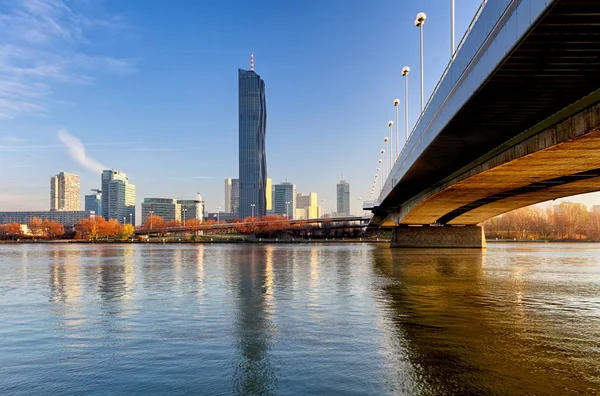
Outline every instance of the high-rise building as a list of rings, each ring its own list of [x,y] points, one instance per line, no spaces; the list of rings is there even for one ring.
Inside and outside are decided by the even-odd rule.
[[[79,176],[74,174],[63,172],[61,172],[57,175],[50,178],[50,210],[71,211],[80,211],[80,183]]]
[[[101,190],[94,190],[98,192],[93,194],[85,195],[84,203],[85,205],[85,211],[92,211],[99,215],[103,214],[102,213],[102,201],[101,199],[102,195],[100,191]]]
[[[266,216],[267,206],[267,169],[265,145],[266,135],[266,107],[265,84],[261,78],[253,69],[252,63],[251,70],[238,69],[239,99],[239,197],[238,217],[243,218],[251,216],[253,212],[256,217]]]
[[[102,216],[106,219],[115,219],[123,224],[130,222],[135,225],[135,185],[129,183],[127,176],[123,172],[112,170],[104,170],[101,176],[102,204]]]
[[[319,213],[317,193],[312,192],[307,195],[299,194],[296,195],[296,208],[297,206],[296,214],[296,218],[303,218],[311,219],[319,217]],[[304,210],[305,214],[301,217],[298,214],[300,210]]]
[[[233,179],[229,178],[225,180],[225,204],[224,213],[232,213],[236,215],[238,214],[239,200],[239,179]]]
[[[345,216],[350,216],[350,185],[345,180],[341,180],[337,185],[337,211],[338,215]]]
[[[296,202],[296,187],[293,183],[289,182],[283,182],[274,186],[274,213],[283,216],[285,216],[291,219],[295,218]]]

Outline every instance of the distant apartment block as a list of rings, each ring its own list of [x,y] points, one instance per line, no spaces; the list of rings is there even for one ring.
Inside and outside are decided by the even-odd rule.
[[[57,211],[80,211],[80,180],[78,175],[64,172],[62,172],[50,178],[50,210]]]
[[[130,223],[135,224],[135,185],[129,183],[129,181],[125,173],[113,170],[104,170],[101,177],[102,205],[102,216],[107,219],[116,219],[120,224]]]
[[[345,180],[341,180],[337,185],[337,214],[340,216],[350,216],[350,185]]]
[[[296,201],[296,187],[293,183],[287,182],[283,182],[274,186],[274,195],[273,199],[274,209],[274,213],[281,216],[285,216],[290,219],[295,219]]]
[[[66,228],[73,228],[78,221],[89,218],[91,216],[95,215],[95,213],[91,211],[27,211],[5,212],[0,212],[0,224],[7,224],[13,222],[28,224],[32,218],[39,218],[43,220],[53,220],[61,224]]]
[[[181,207],[181,216],[182,221],[186,221],[192,219],[202,222],[204,214],[204,202],[201,195],[197,194],[195,199],[191,200],[177,200],[177,202]]]

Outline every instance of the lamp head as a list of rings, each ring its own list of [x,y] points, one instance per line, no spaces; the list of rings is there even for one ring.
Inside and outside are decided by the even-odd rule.
[[[393,121],[388,121],[388,127],[392,127],[393,125]]]
[[[394,99],[394,106],[398,106],[400,102],[399,99]]]
[[[422,12],[421,12],[417,14],[415,21],[415,25],[418,27],[422,27],[426,19],[426,14]]]
[[[384,142],[387,142],[388,141],[388,137],[384,137]],[[382,152],[383,152],[383,151],[382,150]]]
[[[410,67],[406,66],[402,68],[402,74],[403,76],[407,76],[408,75],[410,71]]]

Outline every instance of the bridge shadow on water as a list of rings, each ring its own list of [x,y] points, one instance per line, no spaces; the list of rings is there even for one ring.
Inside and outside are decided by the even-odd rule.
[[[562,394],[570,392],[596,394],[599,384],[597,377],[599,368],[593,364],[593,359],[571,335],[576,325],[556,311],[536,308],[535,300],[525,296],[542,292],[543,285],[529,284],[520,277],[520,268],[504,268],[499,271],[496,263],[488,268],[485,261],[494,260],[486,250],[470,249],[381,249],[374,250],[375,270],[385,277],[381,300],[396,331],[405,359],[411,368],[413,389],[420,394]]]

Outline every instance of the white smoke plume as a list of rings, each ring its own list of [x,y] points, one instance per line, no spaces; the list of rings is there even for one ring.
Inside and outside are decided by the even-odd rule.
[[[72,135],[65,129],[58,130],[58,138],[67,148],[70,155],[74,160],[84,167],[96,173],[102,173],[103,169],[109,169],[94,159],[87,156],[85,147],[80,139]]]

